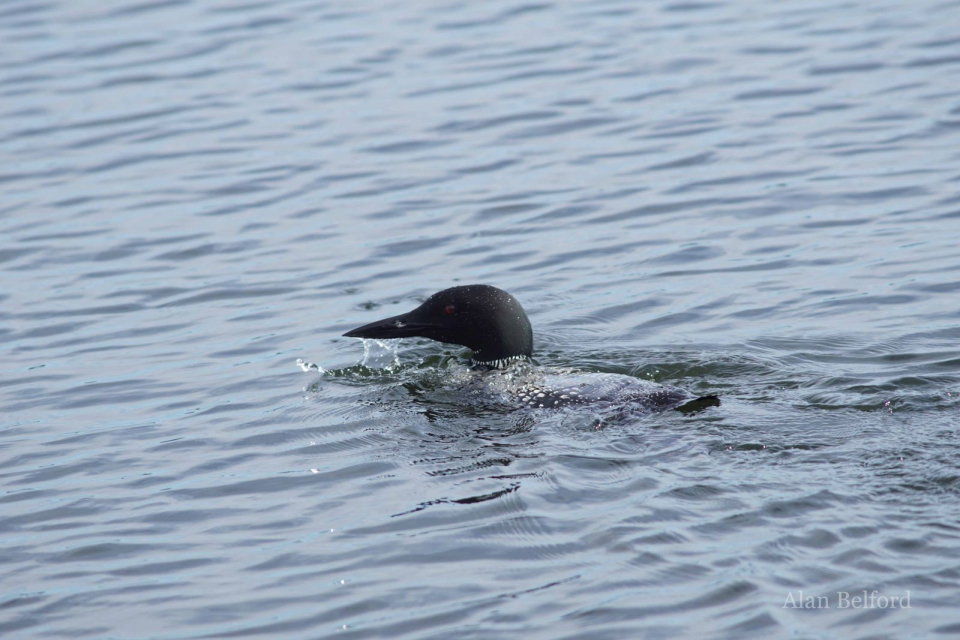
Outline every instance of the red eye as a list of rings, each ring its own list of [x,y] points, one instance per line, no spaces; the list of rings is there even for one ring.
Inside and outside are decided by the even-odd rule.
[[[454,305],[448,305],[445,307],[445,311],[446,315],[454,315],[456,310]]]

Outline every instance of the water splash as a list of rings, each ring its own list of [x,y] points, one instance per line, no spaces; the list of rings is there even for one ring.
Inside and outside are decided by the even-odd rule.
[[[297,366],[304,372],[307,373],[311,372],[326,373],[325,369],[321,366],[319,364],[307,362],[301,358],[298,358],[296,361]]]
[[[385,369],[389,371],[393,370],[400,365],[397,340],[363,339],[364,353],[363,358],[360,364],[371,369]]]

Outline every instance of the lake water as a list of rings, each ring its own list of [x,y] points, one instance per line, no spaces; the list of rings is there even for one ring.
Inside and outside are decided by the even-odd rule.
[[[960,2],[868,0],[845,2],[392,2],[6,1],[0,8],[0,599],[0,634],[5,638],[745,638],[957,637],[960,625]],[[591,408],[554,412],[476,406],[451,393],[451,380],[469,376],[455,347],[416,339],[381,347],[339,336],[349,328],[412,308],[436,290],[478,281],[511,291],[528,310],[541,365],[629,375],[721,397],[724,404],[692,416],[667,411],[596,429]]]

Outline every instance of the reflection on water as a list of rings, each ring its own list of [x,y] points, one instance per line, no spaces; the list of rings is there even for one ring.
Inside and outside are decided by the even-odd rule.
[[[12,0],[0,7],[0,230],[0,341],[1,345],[0,635],[7,637],[462,637],[703,637],[826,636],[957,635],[958,494],[960,162],[960,5],[954,2],[763,3],[759,2],[395,3],[116,1],[95,4]],[[493,283],[521,299],[534,324],[536,356],[543,366],[622,374],[723,397],[724,405],[690,416],[668,411],[596,430],[591,412],[513,411],[455,394],[460,349],[413,339],[384,347],[339,337],[346,329],[411,308],[437,289],[472,282]],[[911,608],[783,608],[798,591],[836,603],[838,592],[909,596]]]

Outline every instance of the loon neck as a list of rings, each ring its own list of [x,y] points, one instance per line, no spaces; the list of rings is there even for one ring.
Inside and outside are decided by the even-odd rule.
[[[469,362],[472,367],[485,367],[491,369],[503,369],[515,362],[532,362],[531,358],[525,355],[516,355],[503,358],[491,360],[479,360],[471,358]]]

